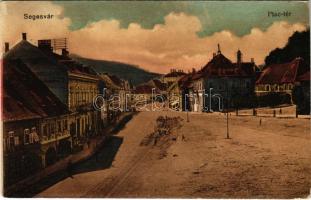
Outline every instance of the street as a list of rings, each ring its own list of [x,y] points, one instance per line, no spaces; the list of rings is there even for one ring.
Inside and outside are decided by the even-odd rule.
[[[267,117],[263,118],[248,116],[229,116],[229,129],[230,139],[226,139],[226,116],[219,113],[202,114],[196,113],[189,113],[189,123],[186,119],[188,115],[184,112],[175,112],[160,111],[156,112],[140,112],[132,118],[118,134],[113,136],[101,150],[89,160],[75,166],[71,175],[41,192],[35,197],[112,197],[179,198],[183,197],[194,198],[288,198],[306,197],[310,194],[311,182],[311,152],[310,119],[283,119]],[[144,144],[144,142],[153,131],[156,124],[156,119],[160,116],[181,117],[181,127],[174,129],[172,133],[160,139],[158,143]]]

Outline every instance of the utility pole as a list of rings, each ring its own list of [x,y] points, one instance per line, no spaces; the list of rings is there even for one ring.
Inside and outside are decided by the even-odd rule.
[[[226,92],[227,100],[226,105],[227,103],[227,109],[226,107],[227,111],[227,115],[226,119],[227,123],[227,135],[226,139],[230,139],[229,134],[229,111],[228,113],[229,105],[229,96],[228,91],[229,93],[228,89],[229,91],[228,86],[229,86],[228,81],[228,77],[226,77]]]

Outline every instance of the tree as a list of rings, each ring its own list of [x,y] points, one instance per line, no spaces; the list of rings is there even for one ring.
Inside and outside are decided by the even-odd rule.
[[[310,41],[310,29],[307,30],[302,32],[298,32],[296,31],[288,40],[288,42],[284,48],[277,48],[270,52],[268,56],[265,59],[265,66],[267,66],[273,64],[284,63],[289,62],[298,57],[302,57],[308,66],[310,65],[310,45],[309,47]]]

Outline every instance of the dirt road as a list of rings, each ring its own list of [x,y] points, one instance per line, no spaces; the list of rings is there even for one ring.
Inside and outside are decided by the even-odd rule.
[[[259,124],[260,118],[251,116],[243,117],[229,116],[229,131],[231,139],[226,139],[226,123],[224,115],[215,113],[211,114],[189,114],[190,122],[186,122],[186,113],[172,112],[140,112],[109,142],[97,156],[90,160],[77,166],[74,175],[61,181],[36,196],[41,197],[166,197],[243,198],[284,198],[305,197],[310,193],[311,183],[311,152],[310,121],[305,119],[290,119],[262,118]],[[181,128],[177,129],[168,137],[156,145],[140,145],[144,138],[154,131],[156,118],[161,115],[174,116],[180,116],[184,119]]]

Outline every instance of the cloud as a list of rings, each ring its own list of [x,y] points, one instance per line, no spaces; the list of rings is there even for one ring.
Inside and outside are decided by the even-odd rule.
[[[27,32],[29,36],[29,40],[35,44],[38,39],[65,37],[69,34],[68,26],[71,24],[71,19],[62,17],[63,13],[63,9],[61,6],[52,4],[51,2],[30,2],[22,1],[20,2],[1,2],[0,5],[1,10],[0,15],[0,42],[6,41],[11,43],[9,44],[15,44],[21,36],[21,32]],[[33,15],[39,15],[52,14],[54,15],[53,19],[49,20],[29,20],[24,19],[24,14]],[[3,46],[2,42],[0,46]]]
[[[116,20],[102,20],[98,22],[90,24],[84,28],[71,33],[70,46],[73,52],[88,57],[99,59],[117,60],[139,65],[151,71],[167,72],[172,67],[181,68],[185,70],[189,70],[194,67],[198,69],[208,62],[216,48],[218,43],[221,45],[222,52],[229,58],[235,61],[235,53],[239,49],[243,52],[245,61],[249,61],[253,57],[258,64],[263,63],[265,56],[272,50],[277,47],[284,47],[288,39],[295,31],[300,31],[305,30],[305,25],[297,23],[292,25],[286,22],[274,22],[265,32],[257,28],[253,28],[249,34],[242,37],[239,37],[227,30],[215,33],[211,36],[203,37],[198,37],[197,32],[201,30],[202,26],[197,17],[187,15],[183,13],[171,13],[165,17],[165,23],[156,25],[151,29],[144,29],[138,24],[133,23],[126,29],[120,27],[120,22]]]
[[[64,6],[64,14],[72,19],[71,29],[76,30],[84,28],[87,24],[97,22],[103,19],[114,19],[119,21],[121,28],[128,28],[129,24],[134,23],[140,24],[144,29],[151,29],[158,24],[164,24],[164,18],[172,12],[179,13],[185,13],[192,16],[197,16],[203,26],[199,34],[201,37],[209,36],[224,29],[228,30],[239,36],[248,35],[253,27],[257,27],[263,30],[267,30],[267,28],[277,21],[285,20],[291,23],[300,23],[309,24],[309,10],[307,1],[295,1],[291,2],[285,1],[212,1],[125,1],[88,1],[84,2],[76,1],[56,1],[52,3]],[[268,14],[269,11],[281,12],[286,11],[291,13],[291,17],[269,17]]]
[[[163,24],[156,24],[151,28],[144,28],[141,24],[135,23],[130,23],[126,28],[122,26],[120,21],[115,19],[104,19],[91,23],[79,30],[70,30],[71,22],[69,18],[63,16],[64,11],[63,7],[46,2],[35,3],[23,2],[14,3],[10,2],[6,3],[6,12],[1,16],[2,22],[1,27],[11,26],[6,31],[2,32],[3,41],[16,42],[20,37],[21,32],[27,32],[29,36],[34,42],[38,39],[64,37],[69,38],[69,48],[70,52],[89,58],[119,61],[138,65],[147,70],[164,73],[169,71],[173,67],[187,71],[193,68],[199,69],[208,62],[216,48],[218,43],[221,45],[221,49],[224,55],[235,61],[235,53],[239,48],[243,53],[243,60],[248,61],[253,57],[258,65],[263,63],[265,57],[272,50],[277,47],[284,47],[288,39],[295,31],[301,31],[306,29],[305,25],[301,23],[296,23],[292,24],[285,21],[275,22],[264,31],[258,27],[253,27],[248,35],[238,36],[229,30],[223,30],[215,33],[209,36],[199,37],[197,33],[202,31],[203,27],[201,22],[198,17],[181,12],[172,12],[165,16]],[[60,16],[53,20],[33,21],[23,20],[23,13],[40,14],[44,14],[47,12]]]

